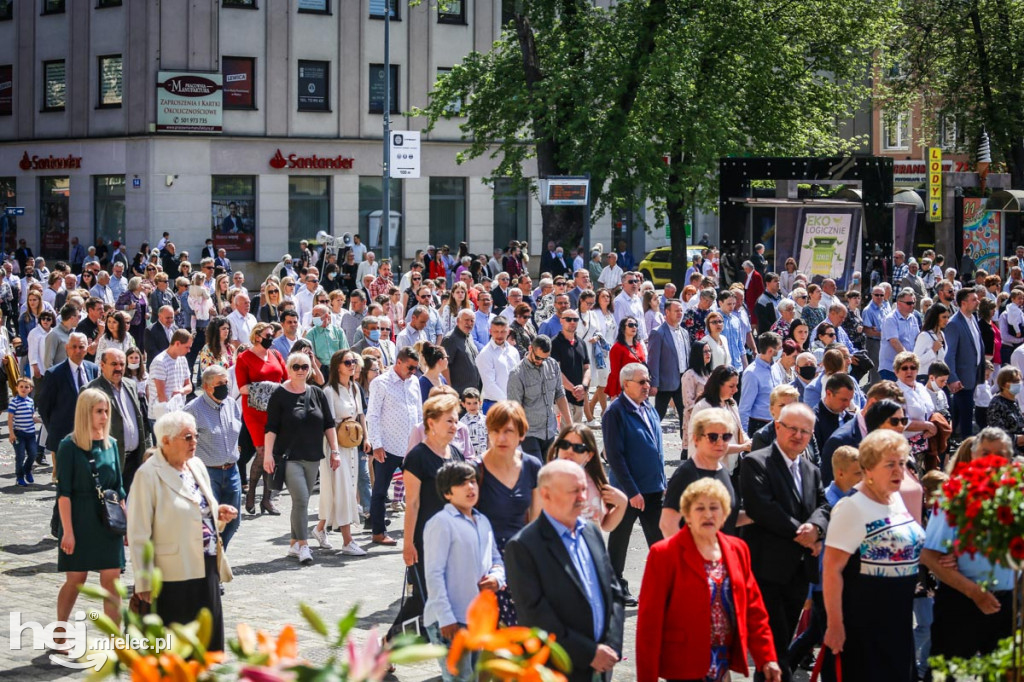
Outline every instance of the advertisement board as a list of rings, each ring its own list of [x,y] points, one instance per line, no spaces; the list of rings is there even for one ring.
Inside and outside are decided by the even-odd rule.
[[[321,61],[304,61],[300,60],[298,66],[298,109],[305,111],[329,111],[328,77],[329,73],[329,62]]]
[[[797,245],[799,250],[798,270],[813,276],[836,279],[842,278],[847,265],[846,257],[849,252],[851,219],[851,214],[834,214],[806,213],[801,237]]]
[[[928,195],[927,218],[928,222],[940,222],[942,218],[942,150],[936,146],[928,149],[929,158],[928,179]]]
[[[222,75],[218,73],[204,73],[159,71],[157,82],[157,117],[156,130],[162,132],[207,133],[222,132],[223,93]]]
[[[973,261],[977,269],[982,269],[991,274],[1000,274],[1001,230],[1001,212],[983,210],[983,198],[964,198],[963,203],[963,243],[964,255]]]
[[[254,90],[254,62],[253,58],[223,57],[222,61],[223,83],[223,104],[225,109],[255,109]]]

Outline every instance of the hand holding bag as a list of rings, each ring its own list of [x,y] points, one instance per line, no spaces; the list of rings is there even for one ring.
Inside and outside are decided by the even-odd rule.
[[[119,535],[126,535],[127,529],[126,517],[119,491],[112,489],[102,489],[95,466],[95,458],[90,450],[89,455],[90,469],[94,482],[99,504],[100,517],[107,529],[112,532]]]
[[[818,682],[820,678],[828,649],[823,645],[820,650],[812,672],[810,678],[810,682]],[[835,668],[835,678],[836,682],[842,682],[842,677],[841,654],[834,654]]]

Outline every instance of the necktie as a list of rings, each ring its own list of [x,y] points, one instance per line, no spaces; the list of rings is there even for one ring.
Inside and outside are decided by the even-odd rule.
[[[802,499],[802,478],[799,463],[799,456],[796,460],[792,461],[790,467],[796,488],[798,497]]]
[[[78,375],[78,384],[77,389],[80,394],[85,385],[85,377],[83,368],[80,364],[77,371]]]

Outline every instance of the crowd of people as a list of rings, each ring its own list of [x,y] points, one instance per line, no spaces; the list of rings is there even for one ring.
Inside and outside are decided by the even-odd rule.
[[[188,621],[205,605],[215,616],[214,648],[223,645],[222,585],[231,579],[228,549],[243,516],[279,515],[277,496],[286,489],[291,503],[288,557],[310,566],[317,550],[367,558],[374,546],[397,546],[387,528],[402,515],[402,552],[410,591],[387,637],[415,618],[434,642],[450,641],[479,590],[496,592],[502,623],[540,627],[555,635],[572,659],[574,682],[608,676],[622,657],[625,608],[637,606],[637,679],[720,681],[754,660],[757,679],[786,680],[822,646],[849,680],[924,680],[929,654],[968,656],[991,650],[1010,630],[1011,578],[982,559],[952,554],[953,529],[934,510],[935,494],[956,463],[992,453],[1014,458],[1024,450],[1024,279],[1024,246],[1007,262],[1008,282],[978,269],[962,282],[930,251],[917,262],[896,251],[891,273],[870,273],[870,300],[862,304],[859,272],[843,293],[835,280],[800,273],[793,258],[772,273],[762,245],[732,274],[711,247],[694,258],[683,287],[646,282],[624,244],[609,253],[545,245],[535,286],[525,243],[514,242],[488,256],[428,246],[401,276],[355,238],[338,253],[302,245],[253,286],[208,239],[195,268],[166,233],[153,250],[145,243],[131,259],[123,245],[73,246],[70,260],[49,267],[22,244],[0,270],[0,352],[13,395],[3,392],[19,487],[38,485],[33,475],[52,457],[59,570],[66,574],[56,613],[65,622],[90,571],[109,587],[126,566],[125,535],[140,609],[152,601],[144,547],[152,541],[165,588],[154,609],[168,621]],[[632,530],[638,520],[650,550],[642,584],[631,587],[623,576]],[[683,451],[667,454],[662,422],[679,421]],[[456,675],[444,669],[445,679],[471,679],[470,659]],[[318,491],[318,523],[308,523],[309,505]],[[97,504],[97,488],[125,517]],[[370,530],[370,546],[353,536]],[[116,595],[105,607],[117,618]]]

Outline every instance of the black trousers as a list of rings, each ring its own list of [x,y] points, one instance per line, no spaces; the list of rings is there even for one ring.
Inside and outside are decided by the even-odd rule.
[[[165,582],[157,600],[156,611],[165,624],[176,623],[187,624],[193,621],[203,607],[209,608],[213,617],[213,627],[208,651],[224,651],[224,629],[220,590],[220,582],[217,567],[216,557],[206,555],[205,560],[206,577],[188,580]]]
[[[682,411],[683,409],[681,386],[674,391],[659,390],[655,397],[655,407],[660,419],[664,419],[667,412],[669,402],[672,401],[675,405],[681,421],[683,417]]]
[[[1010,636],[1012,631],[1012,590],[993,592],[1002,607],[996,614],[984,615],[969,597],[946,585],[940,585],[935,595],[931,633],[932,644],[931,655],[936,656],[971,658],[978,654],[987,654],[994,650],[999,640]]]
[[[808,580],[804,578],[802,571],[797,571],[794,577],[787,583],[778,583],[758,580],[767,613],[774,643],[778,657],[778,662],[781,669],[783,682],[789,682],[792,678],[792,666],[799,661],[791,661],[788,655],[789,646],[797,626],[808,591]],[[764,679],[763,672],[757,672],[754,679],[759,682]]]
[[[644,493],[643,497],[645,506],[643,512],[628,504],[624,517],[617,527],[611,532],[608,542],[608,549],[611,562],[617,578],[625,584],[622,576],[628,551],[630,538],[635,521],[639,518],[648,547],[661,540],[663,536],[659,526],[662,504],[663,493],[659,491],[652,493]]]
[[[532,454],[543,462],[546,461],[547,454],[554,440],[553,438],[549,439],[542,439],[535,437],[526,437],[522,442],[521,447],[522,451],[528,454]]]

